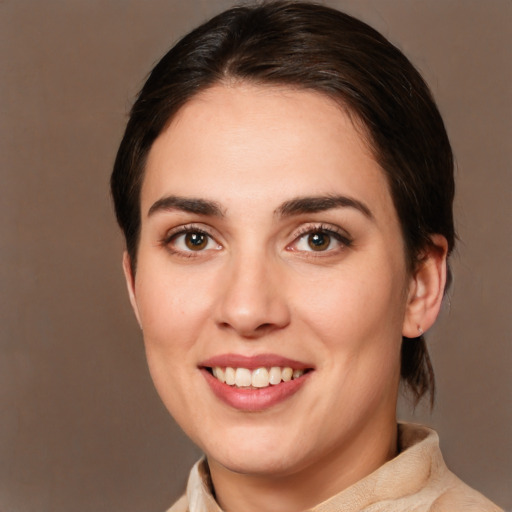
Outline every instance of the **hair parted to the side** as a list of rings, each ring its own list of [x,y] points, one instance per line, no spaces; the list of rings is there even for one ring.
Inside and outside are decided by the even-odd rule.
[[[453,160],[451,148],[442,119],[425,82],[405,56],[379,33],[364,23],[342,12],[313,3],[277,0],[232,8],[220,14],[185,36],[155,66],[133,106],[126,130],[118,151],[111,179],[111,187],[118,221],[124,233],[128,253],[135,273],[140,226],[140,195],[147,156],[155,140],[182,106],[196,94],[222,82],[243,81],[263,86],[278,85],[316,91],[338,102],[361,127],[376,160],[385,172],[404,237],[409,267],[412,272],[424,249],[431,246],[431,234],[442,234],[448,241],[448,254],[452,251],[455,241],[452,207],[454,193]],[[413,339],[404,339],[402,345],[401,377],[417,403],[427,393],[433,405],[435,386],[433,370],[423,335]]]

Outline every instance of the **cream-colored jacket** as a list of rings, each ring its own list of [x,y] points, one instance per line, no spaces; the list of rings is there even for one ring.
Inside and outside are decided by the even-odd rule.
[[[502,510],[456,477],[446,466],[439,448],[439,440],[437,434],[432,430],[422,426],[410,424],[398,424],[399,455],[363,479],[324,502],[313,508],[308,512],[502,512]],[[222,512],[211,493],[206,462],[203,458],[192,469],[189,478],[186,493],[168,512]]]

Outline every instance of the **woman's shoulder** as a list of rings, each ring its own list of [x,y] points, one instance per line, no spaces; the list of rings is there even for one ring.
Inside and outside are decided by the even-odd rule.
[[[451,512],[455,511],[474,512],[504,512],[499,507],[459,478],[446,466],[439,447],[439,439],[436,432],[425,426],[403,423],[399,425],[399,442],[401,446],[401,455],[396,459],[397,464],[393,469],[395,474],[408,474],[408,480],[414,480],[415,476],[420,479],[415,483],[417,491],[410,496],[428,505],[425,510],[429,512]]]
[[[503,512],[503,510],[480,493],[463,482],[453,474],[453,482],[432,504],[428,512],[452,512],[455,510],[460,510],[466,512]]]

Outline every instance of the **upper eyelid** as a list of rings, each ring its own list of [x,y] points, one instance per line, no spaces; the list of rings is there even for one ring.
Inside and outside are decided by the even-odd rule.
[[[185,234],[191,232],[198,232],[209,236],[214,239],[216,239],[215,235],[211,227],[207,225],[192,223],[181,225],[171,228],[166,231],[164,236],[164,240],[169,240],[174,237],[181,234]]]
[[[349,240],[352,239],[351,235],[344,229],[340,227],[333,224],[325,223],[322,222],[318,223],[309,223],[302,226],[297,229],[292,235],[295,239],[310,233],[319,232],[333,233],[338,235]]]
[[[329,224],[322,223],[316,224],[302,226],[299,232],[294,235],[292,241],[287,245],[287,249],[294,251],[303,238],[315,233],[325,233],[330,237],[335,239],[336,243],[341,246],[336,249],[334,247],[324,251],[304,251],[309,255],[317,257],[325,257],[338,252],[342,247],[347,249],[353,246],[353,237],[344,229],[338,226]],[[301,249],[300,252],[304,252]]]

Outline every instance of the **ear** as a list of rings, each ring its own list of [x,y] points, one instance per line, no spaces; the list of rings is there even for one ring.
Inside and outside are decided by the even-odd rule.
[[[122,264],[127,287],[130,301],[133,310],[140,327],[142,328],[141,322],[136,299],[135,288],[135,281],[134,276],[132,270],[132,266],[130,257],[126,251],[124,251]]]
[[[410,280],[405,316],[402,331],[402,335],[408,338],[416,338],[431,327],[437,318],[442,302],[446,281],[448,243],[444,236],[435,233],[431,238],[432,244],[425,249],[415,271]]]

